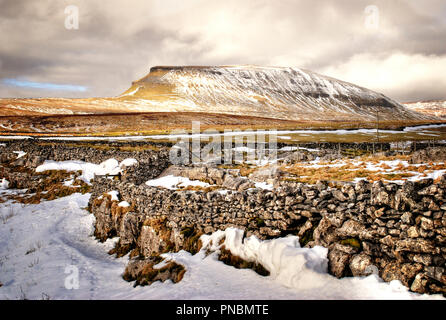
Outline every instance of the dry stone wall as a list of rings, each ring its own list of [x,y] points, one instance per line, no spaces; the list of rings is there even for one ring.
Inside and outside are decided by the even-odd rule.
[[[150,258],[162,252],[184,249],[195,253],[199,248],[199,235],[232,226],[244,229],[247,236],[255,235],[261,239],[268,239],[292,234],[300,237],[301,245],[309,247],[320,245],[328,248],[329,272],[336,277],[367,275],[376,270],[385,281],[399,280],[413,291],[421,293],[446,293],[445,263],[446,259],[446,175],[435,182],[430,179],[414,182],[407,182],[402,185],[378,182],[371,184],[367,182],[330,184],[321,181],[314,185],[281,181],[275,172],[267,172],[261,177],[276,180],[273,190],[254,189],[252,184],[225,178],[230,172],[221,172],[214,168],[194,168],[185,170],[197,178],[202,176],[219,184],[231,180],[229,191],[223,193],[217,190],[208,192],[172,190],[146,186],[144,182],[159,176],[169,165],[169,148],[138,151],[121,151],[110,143],[104,148],[81,146],[69,143],[36,144],[31,141],[15,141],[1,147],[2,177],[6,177],[15,188],[30,188],[40,183],[40,177],[31,175],[34,168],[47,160],[81,160],[96,163],[112,158],[120,161],[126,158],[136,158],[140,164],[129,168],[119,177],[96,177],[93,181],[92,194],[89,207],[96,218],[95,235],[102,240],[116,236],[121,238],[114,252],[121,255],[131,252],[133,257]],[[413,154],[413,163],[427,158],[440,158],[445,157],[441,150],[420,150]],[[122,208],[105,193],[117,189],[121,201],[127,201],[131,206]],[[24,157],[18,158],[12,151],[23,151],[27,153]]]
[[[132,256],[149,257],[165,251],[190,248],[190,234],[194,235],[196,241],[199,235],[233,226],[246,230],[246,236],[254,234],[262,240],[291,234],[300,236],[301,245],[309,247],[320,245],[328,248],[329,272],[336,277],[368,275],[376,270],[385,281],[399,280],[413,291],[421,293],[445,293],[446,287],[445,263],[446,259],[446,175],[437,184],[429,179],[418,182],[407,182],[401,186],[396,184],[370,183],[364,181],[329,186],[324,181],[311,186],[299,183],[279,182],[272,191],[260,189],[249,189],[241,192],[229,190],[225,195],[218,191],[202,192],[171,190],[101,178],[95,179],[90,205],[91,210],[96,217],[96,236],[103,240],[113,236],[120,236],[117,252],[125,253],[132,250]],[[132,205],[124,210],[104,194],[112,189],[119,192],[120,201],[127,201]]]

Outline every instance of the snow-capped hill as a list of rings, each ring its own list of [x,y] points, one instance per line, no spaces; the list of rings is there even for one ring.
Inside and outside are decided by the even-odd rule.
[[[443,118],[446,118],[446,100],[435,100],[431,101],[426,101],[414,102],[404,103],[405,106],[410,109],[417,112],[429,115],[432,115]]]
[[[55,115],[160,112],[195,112],[258,117],[283,120],[312,120],[330,121],[334,120],[353,121],[376,121],[377,116],[382,120],[406,121],[411,120],[440,120],[435,115],[411,110],[382,94],[339,80],[302,69],[294,68],[248,66],[185,66],[167,67],[160,66],[152,68],[147,76],[132,83],[131,87],[119,96],[107,98],[63,99],[65,98],[0,99],[0,116]]]
[[[375,120],[378,113],[381,120],[416,120],[434,118],[411,111],[384,95],[352,84],[306,70],[295,68],[247,66],[210,66],[164,67],[152,67],[147,76],[133,83],[131,87],[119,97],[123,99],[140,99],[145,101],[148,111],[183,111],[212,112],[259,116],[282,119],[303,120]]]

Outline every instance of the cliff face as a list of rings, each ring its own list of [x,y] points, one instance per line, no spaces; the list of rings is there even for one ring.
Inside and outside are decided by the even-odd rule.
[[[232,66],[210,67],[190,66],[186,67],[153,67],[147,76],[133,83],[131,87],[118,98],[125,100],[143,100],[147,111],[182,111],[211,112],[258,116],[272,118],[297,120],[375,120],[378,113],[381,120],[422,120],[430,117],[409,110],[400,104],[383,95],[361,87],[305,70],[294,68],[281,68],[250,66]]]

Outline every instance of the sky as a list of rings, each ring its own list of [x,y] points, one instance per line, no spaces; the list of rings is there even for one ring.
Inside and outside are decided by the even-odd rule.
[[[222,65],[247,64],[302,68],[350,82],[383,93],[400,102],[436,99],[446,99],[446,0],[377,0],[373,1],[351,0],[148,0],[41,0],[37,1],[19,0],[0,0],[0,97],[102,97],[117,96],[129,88],[132,82],[146,75],[153,65]]]

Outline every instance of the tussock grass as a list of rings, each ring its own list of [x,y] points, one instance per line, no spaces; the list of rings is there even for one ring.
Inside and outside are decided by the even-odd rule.
[[[32,174],[41,177],[41,181],[38,186],[34,189],[22,194],[11,195],[7,198],[23,204],[38,204],[43,200],[49,201],[68,196],[75,193],[80,193],[84,194],[91,191],[91,186],[77,178],[81,173],[80,171],[76,172],[69,172],[62,170],[51,170],[39,173],[32,172]],[[64,183],[66,179],[74,179],[73,186],[65,186]]]
[[[179,191],[190,191],[205,192],[205,193],[221,189],[221,186],[211,186],[207,187],[195,186],[188,186],[184,187],[178,188]]]
[[[239,163],[241,164],[222,164],[217,166],[218,168],[225,169],[234,169],[239,170],[240,175],[243,176],[248,176],[256,170],[258,169],[258,167],[249,165],[250,164],[243,163]]]
[[[281,169],[286,172],[290,173],[292,176],[286,179],[288,180],[314,184],[319,180],[338,181],[352,181],[358,178],[364,178],[371,182],[381,180],[387,180],[391,181],[398,180],[404,180],[415,175],[415,174],[408,171],[423,172],[427,172],[428,167],[421,168],[413,167],[407,168],[401,164],[389,172],[384,171],[392,168],[384,163],[379,166],[383,171],[383,172],[374,171],[366,169],[367,161],[376,164],[383,160],[407,159],[407,156],[396,156],[394,157],[381,157],[375,158],[363,157],[359,163],[357,164],[347,162],[346,164],[340,167],[329,167],[330,162],[320,163],[320,165],[324,165],[326,166],[316,168],[306,167],[304,163],[297,163],[290,166],[282,166]],[[429,168],[432,172],[433,168],[446,168],[446,166],[441,165],[437,165]]]
[[[397,160],[406,161],[410,160],[411,156],[409,155],[400,155],[390,156],[386,156],[380,155],[382,156],[372,155],[366,155],[358,158],[357,160],[365,162],[375,163],[374,164],[381,162],[379,161],[392,161]]]

